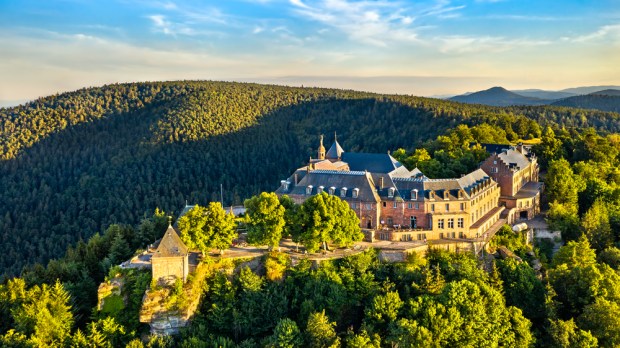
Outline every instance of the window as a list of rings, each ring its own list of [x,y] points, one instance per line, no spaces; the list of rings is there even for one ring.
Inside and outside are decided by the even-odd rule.
[[[464,203],[460,203],[460,210],[463,211],[465,206],[465,204]]]
[[[329,188],[329,194],[332,195],[335,193],[336,188],[332,186],[332,187]]]
[[[415,203],[414,208],[417,210],[419,210],[419,203]]]
[[[454,220],[453,218],[449,218],[448,221],[448,227],[449,229],[453,229],[454,227]]]
[[[442,239],[444,238],[444,233],[439,233],[439,238]]]
[[[392,187],[388,189],[388,196],[389,198],[393,198],[394,197],[395,189],[396,188],[392,188]]]
[[[449,198],[449,191],[447,190],[444,191],[444,197],[443,195],[444,200],[450,199]]]
[[[418,191],[417,189],[413,189],[411,192],[411,200],[417,200],[418,198]]]
[[[449,210],[449,205],[447,202],[445,205],[445,210],[447,213],[450,209]]]
[[[346,197],[347,188],[346,187],[342,187],[344,188],[341,188],[340,195],[342,197]]]
[[[285,180],[281,180],[281,185],[283,189],[284,190],[288,190],[288,187],[289,185],[291,183]]]
[[[498,168],[496,167],[492,167],[491,169],[491,173],[498,173]]]
[[[387,225],[389,226],[393,226],[393,219],[392,217],[388,217],[387,220]]]
[[[440,229],[444,229],[444,219],[438,219],[438,228]]]
[[[429,197],[430,199],[434,199],[435,198],[435,194],[434,191],[430,191],[429,193]]]
[[[358,188],[354,188],[356,189],[353,189],[352,196],[354,198],[358,198],[359,193],[359,189]]]
[[[464,219],[462,218],[458,218],[457,223],[457,227],[459,228],[463,228],[464,226]]]
[[[434,212],[435,211],[435,207],[434,204],[431,204],[431,211]]]
[[[324,186],[319,186],[317,190],[317,193],[322,193],[324,189]]]
[[[372,209],[372,205],[368,203],[366,205],[365,203],[365,208],[366,210],[370,210]]]
[[[413,207],[412,203],[408,203],[408,209],[412,209],[412,205]]]
[[[387,202],[383,201],[382,204],[383,207],[386,207],[387,206]]]
[[[306,194],[309,195],[313,194],[312,193],[313,186],[312,185],[308,185],[310,186],[307,186],[306,190]]]
[[[393,208],[397,208],[397,203],[395,200],[393,203]]]
[[[494,160],[493,163],[495,166],[497,164],[497,160]]]
[[[417,217],[413,216],[411,216],[410,219],[411,228],[417,228]]]
[[[461,238],[461,239],[465,238],[465,236],[463,232],[459,232],[459,238]]]

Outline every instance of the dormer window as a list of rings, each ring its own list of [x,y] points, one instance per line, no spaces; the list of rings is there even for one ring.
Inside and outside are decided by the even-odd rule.
[[[388,196],[389,198],[393,198],[394,197],[395,189],[396,188],[390,187],[388,190]]]
[[[435,197],[435,195],[434,191],[430,190],[432,191],[429,191],[429,199],[434,199]]]
[[[312,193],[313,186],[312,185],[308,185],[306,189],[306,193],[307,195],[311,195]]]
[[[354,198],[358,198],[359,194],[359,188],[354,188],[352,192],[352,197]]]
[[[290,182],[289,182],[286,180],[281,180],[281,186],[283,190],[288,190]]]
[[[341,187],[340,196],[342,197],[346,197],[347,189],[348,188],[344,187],[342,189]]]
[[[444,190],[443,196],[444,200],[450,199],[449,198],[449,192],[448,190]]]
[[[330,195],[334,195],[336,188],[332,186],[332,187],[329,188],[329,193]]]
[[[413,189],[411,192],[411,200],[417,200],[418,198],[418,191],[417,189]]]
[[[459,189],[461,190],[458,190],[458,197],[459,199],[463,198],[463,190]]]
[[[324,190],[324,186],[319,186],[317,190],[318,195],[319,194],[323,192]]]

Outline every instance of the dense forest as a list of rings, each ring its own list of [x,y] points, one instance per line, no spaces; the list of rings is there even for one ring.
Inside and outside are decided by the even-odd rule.
[[[556,117],[541,128],[525,114],[521,116],[484,114],[479,121],[476,117],[464,118],[464,124],[438,131],[411,146],[394,142],[388,146],[406,166],[422,168],[437,177],[454,175],[474,167],[486,154],[476,142],[507,142],[540,135],[540,142],[533,147],[544,173],[547,220],[553,228],[562,232],[562,247],[555,253],[549,240],[527,245],[524,235],[504,226],[490,242],[490,252],[505,246],[517,256],[478,258],[470,254],[456,254],[433,248],[423,258],[415,254],[403,263],[382,263],[374,249],[339,260],[323,261],[318,268],[303,260],[295,264],[287,254],[273,252],[265,255],[253,271],[238,262],[207,256],[200,278],[200,305],[189,327],[174,337],[151,336],[147,325],[137,322],[144,290],[155,288],[149,272],[120,268],[115,266],[162,235],[168,223],[164,212],[143,213],[138,222],[109,225],[104,232],[70,245],[62,258],[24,268],[19,278],[8,279],[0,285],[0,346],[15,347],[60,346],[83,347],[228,347],[232,348],[273,347],[615,347],[620,346],[620,156],[620,135],[593,128],[580,129],[563,126]],[[318,247],[317,241],[306,240],[296,226],[314,213],[306,211],[314,202],[298,207],[285,200],[268,205],[257,202],[275,200],[275,195],[263,193],[246,201],[249,211],[244,221],[257,244],[277,245],[260,231],[268,224],[278,225],[279,237],[299,235],[302,243]],[[121,296],[126,299],[97,309],[97,287],[100,282],[121,275],[125,280]],[[307,133],[292,138],[309,154],[313,153],[314,137]],[[175,285],[170,291],[171,306],[181,306],[187,301],[182,290]],[[34,145],[6,163],[14,163],[44,149]],[[163,141],[161,146],[181,146],[192,141]],[[284,225],[265,218],[276,215],[285,220]],[[220,248],[218,239],[208,241],[208,247]],[[347,129],[335,128],[344,135]],[[330,240],[343,239],[335,234]],[[287,118],[269,125],[274,127]],[[228,221],[221,228],[228,231]],[[319,126],[310,130],[319,133]]]
[[[187,81],[183,82],[120,84],[82,90],[43,98],[17,107],[0,109],[0,232],[0,268],[5,275],[17,275],[24,264],[41,263],[63,254],[66,248],[117,222],[135,224],[159,207],[174,214],[179,212],[186,202],[205,204],[219,199],[220,183],[224,191],[224,204],[239,204],[245,198],[264,190],[272,190],[279,181],[314,154],[319,134],[337,132],[346,151],[382,152],[402,148],[409,151],[461,124],[472,127],[485,124],[503,130],[508,141],[537,137],[545,125],[566,129],[592,127],[600,132],[620,132],[619,114],[554,107],[524,107],[496,108],[406,96],[382,95],[341,90],[296,88],[250,84]]]

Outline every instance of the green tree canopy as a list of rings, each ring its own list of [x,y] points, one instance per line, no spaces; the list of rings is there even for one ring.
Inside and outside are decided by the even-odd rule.
[[[246,208],[245,222],[247,227],[248,239],[249,243],[257,245],[267,245],[272,249],[278,246],[281,239],[285,224],[285,209],[280,202],[278,196],[274,193],[263,192],[259,195],[245,200],[244,204]]]
[[[179,219],[178,226],[181,233],[181,238],[186,245],[191,249],[198,249],[205,253],[213,248],[221,251],[230,247],[233,239],[237,237],[235,220],[233,215],[226,213],[219,202],[212,202],[206,207],[197,205]]]
[[[300,237],[302,242],[309,252],[313,252],[318,250],[321,244],[327,249],[327,242],[333,242],[343,246],[349,245],[355,241],[363,240],[363,234],[359,226],[360,222],[358,217],[346,202],[335,196],[323,192],[307,199],[300,207],[298,219],[302,231]]]

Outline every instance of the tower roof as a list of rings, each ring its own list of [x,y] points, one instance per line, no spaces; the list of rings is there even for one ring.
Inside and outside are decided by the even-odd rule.
[[[336,159],[341,158],[343,153],[345,152],[338,142],[336,141],[338,140],[334,140],[334,142],[329,149],[326,154],[326,158],[331,159]]]
[[[170,224],[153,255],[153,257],[167,257],[184,256],[188,255],[188,250],[187,246],[183,243],[175,229]]]

